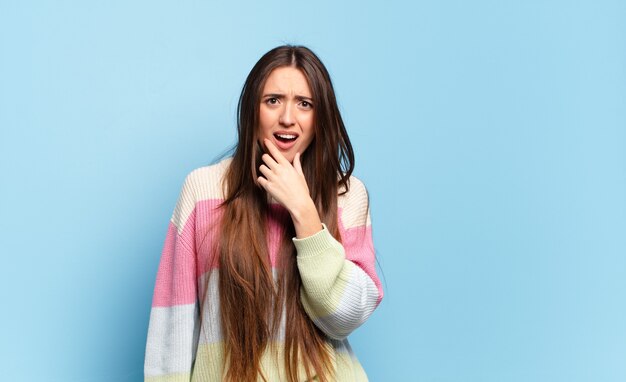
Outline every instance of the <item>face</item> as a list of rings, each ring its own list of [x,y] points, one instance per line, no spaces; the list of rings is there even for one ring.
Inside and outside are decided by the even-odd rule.
[[[314,101],[306,77],[299,69],[291,67],[282,67],[272,70],[266,81],[261,96],[259,119],[259,141],[268,153],[264,143],[264,138],[268,139],[276,146],[289,162],[293,162],[296,152],[303,153],[314,138]]]

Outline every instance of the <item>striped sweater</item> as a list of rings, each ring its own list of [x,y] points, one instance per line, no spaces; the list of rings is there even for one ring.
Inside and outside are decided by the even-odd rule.
[[[144,369],[145,381],[222,381],[224,360],[222,332],[220,324],[218,282],[219,259],[208,253],[218,237],[218,226],[222,211],[216,207],[224,200],[221,184],[225,171],[233,158],[229,157],[215,164],[198,168],[188,174],[169,223],[156,278],[148,330]],[[338,223],[343,244],[334,239],[324,223],[321,231],[306,238],[292,238],[297,254],[297,266],[302,280],[301,299],[306,312],[316,325],[326,334],[337,381],[367,381],[367,376],[351,348],[347,336],[364,322],[379,304],[383,296],[381,284],[376,273],[367,190],[360,180],[351,175],[349,190],[346,194],[338,196]],[[285,377],[283,364],[284,320],[281,333],[271,341],[261,360],[262,371],[269,381],[284,381]],[[268,233],[267,240],[271,264],[275,267],[280,237],[278,222],[269,215],[267,223]],[[271,210],[277,213],[285,213],[286,209],[269,196]],[[307,379],[302,367],[300,381]],[[203,309],[201,323],[199,309]]]

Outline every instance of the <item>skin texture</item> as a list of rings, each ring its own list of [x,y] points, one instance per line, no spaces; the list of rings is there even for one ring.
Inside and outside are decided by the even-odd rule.
[[[264,146],[263,138],[271,140],[277,148],[277,138],[273,134],[279,131],[288,132],[298,135],[294,145],[287,150],[278,149],[291,164],[297,152],[303,153],[310,144],[314,137],[314,102],[311,97],[311,92],[306,77],[299,69],[292,67],[280,67],[273,70],[268,77],[263,88],[259,113],[259,142]]]
[[[291,67],[276,68],[270,74],[263,89],[259,115],[260,121],[259,132],[261,144],[267,151],[262,157],[263,163],[259,168],[263,176],[257,177],[257,182],[281,204],[289,211],[294,224],[297,239],[310,236],[322,230],[321,220],[310,194],[302,169],[300,159],[301,153],[307,149],[314,137],[314,119],[313,102],[307,80],[299,69]],[[288,150],[280,150],[275,143],[276,139],[273,134],[277,131],[287,131],[294,132],[298,137],[293,147]]]

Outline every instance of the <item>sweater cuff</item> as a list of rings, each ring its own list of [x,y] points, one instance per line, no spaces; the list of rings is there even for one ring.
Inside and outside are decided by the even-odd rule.
[[[334,238],[330,233],[326,225],[322,222],[323,229],[320,231],[310,236],[299,239],[293,236],[292,240],[296,248],[299,257],[303,256],[312,255],[322,252],[333,246]]]

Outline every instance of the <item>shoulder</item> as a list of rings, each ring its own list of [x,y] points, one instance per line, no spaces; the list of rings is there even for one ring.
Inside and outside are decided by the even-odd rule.
[[[177,203],[171,218],[172,222],[180,231],[194,211],[197,203],[200,201],[211,199],[223,199],[221,185],[224,174],[232,158],[229,157],[217,163],[196,168],[192,170],[187,174],[183,183]]]
[[[367,225],[371,224],[369,214],[369,197],[367,189],[363,181],[355,176],[351,175],[348,184],[348,191],[344,194],[338,196],[338,205],[342,222],[345,228],[349,228],[355,226]],[[340,195],[345,189],[344,187],[340,187],[339,191]]]
[[[365,202],[369,199],[367,189],[364,182],[360,179],[353,175],[351,175],[348,181],[348,188],[346,193],[346,188],[342,186],[339,187],[338,192],[338,206],[343,207],[347,204],[352,204]]]
[[[193,194],[196,200],[197,201],[209,199],[218,199],[223,198],[222,187],[222,181],[227,170],[232,160],[232,157],[228,157],[216,163],[196,168],[189,172],[186,177],[183,186],[183,191]]]

